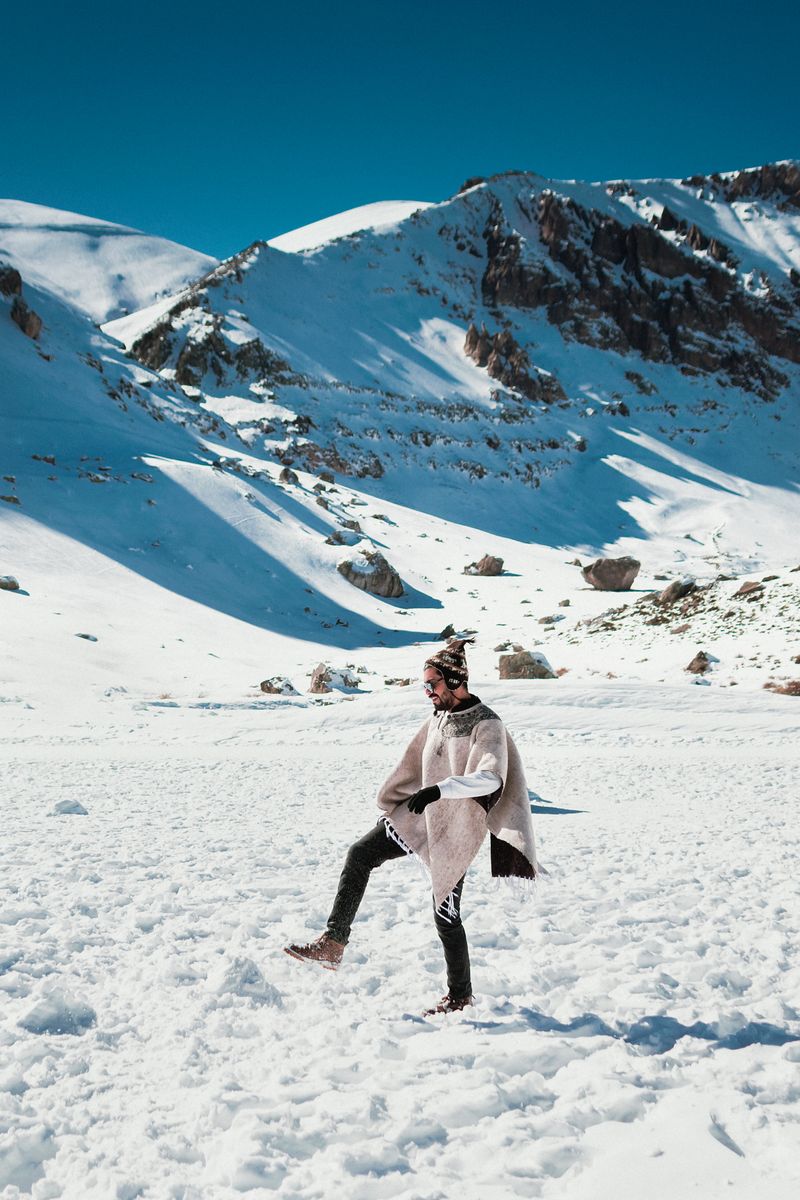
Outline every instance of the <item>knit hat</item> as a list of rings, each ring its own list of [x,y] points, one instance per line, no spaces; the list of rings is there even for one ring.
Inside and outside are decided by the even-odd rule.
[[[431,667],[440,671],[448,688],[454,689],[467,682],[469,675],[464,646],[475,643],[472,637],[464,639],[450,639],[445,647],[425,661],[425,667]]]

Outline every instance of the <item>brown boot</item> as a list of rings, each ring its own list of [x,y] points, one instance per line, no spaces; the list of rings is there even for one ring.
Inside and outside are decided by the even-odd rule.
[[[469,996],[460,998],[453,998],[448,994],[443,997],[436,1006],[424,1012],[423,1015],[428,1016],[459,1011],[473,1004],[473,996]]]
[[[345,944],[336,941],[326,932],[313,941],[305,944],[291,944],[283,948],[285,952],[296,959],[317,964],[326,969],[335,971],[341,963]]]

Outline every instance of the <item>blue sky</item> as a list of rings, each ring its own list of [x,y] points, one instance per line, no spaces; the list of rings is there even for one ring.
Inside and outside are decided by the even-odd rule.
[[[466,0],[419,3],[308,2],[286,5],[240,0],[234,5],[176,0],[64,4],[41,0],[28,9],[16,3],[4,15],[4,110],[0,136],[0,194],[133,225],[219,256],[338,211],[378,199],[444,200],[469,176],[522,168],[555,178],[631,178],[723,170],[800,156],[796,61],[800,20],[796,4],[672,0],[660,4],[518,2],[493,5]]]

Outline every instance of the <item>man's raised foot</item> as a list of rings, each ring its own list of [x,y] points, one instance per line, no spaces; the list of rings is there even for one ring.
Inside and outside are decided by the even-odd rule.
[[[341,963],[345,944],[336,941],[326,932],[313,941],[303,944],[290,944],[284,947],[285,952],[298,960],[317,964],[326,969],[335,971]]]
[[[452,997],[448,994],[443,997],[436,1006],[427,1010],[422,1015],[429,1016],[460,1011],[466,1007],[473,1005],[474,999],[472,995],[459,998]]]

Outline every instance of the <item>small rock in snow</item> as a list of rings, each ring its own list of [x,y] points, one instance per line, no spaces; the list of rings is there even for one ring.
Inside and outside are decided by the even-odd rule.
[[[711,660],[706,652],[701,650],[695,656],[685,669],[687,671],[696,675],[703,674],[709,670],[711,666]]]
[[[74,636],[93,642],[97,642],[98,640],[96,636],[88,633],[78,633]]]
[[[18,580],[13,576],[7,575],[5,576],[0,576],[0,590],[18,591],[20,587]]]

